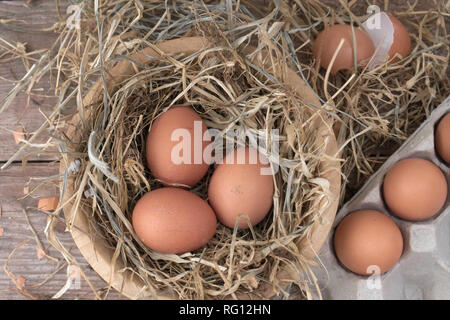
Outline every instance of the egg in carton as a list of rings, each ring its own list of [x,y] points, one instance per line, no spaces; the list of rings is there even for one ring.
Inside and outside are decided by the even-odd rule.
[[[365,299],[369,300],[392,299],[450,299],[450,198],[449,194],[441,210],[431,218],[426,220],[417,222],[404,220],[393,214],[385,202],[383,196],[383,180],[387,173],[398,161],[409,158],[420,158],[428,160],[435,164],[443,173],[447,182],[450,187],[450,168],[437,153],[435,149],[435,133],[436,127],[441,119],[450,112],[450,97],[448,97],[401,147],[391,156],[354,197],[341,208],[336,217],[333,228],[318,255],[317,261],[320,266],[315,271],[321,290],[322,298],[327,299]],[[376,210],[389,216],[397,225],[402,233],[403,241],[403,252],[397,264],[390,270],[382,274],[375,274],[367,276],[359,275],[348,270],[337,258],[334,247],[333,241],[336,228],[345,216],[353,212],[365,209]]]

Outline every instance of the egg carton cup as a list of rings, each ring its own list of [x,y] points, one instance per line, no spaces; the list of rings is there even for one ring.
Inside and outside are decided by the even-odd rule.
[[[382,166],[353,198],[342,207],[336,216],[332,229],[323,247],[319,252],[317,261],[321,267],[314,269],[320,286],[323,299],[338,299],[389,300],[393,299],[408,300],[412,299],[419,300],[450,299],[450,196],[448,195],[445,205],[433,218],[420,222],[412,222],[400,219],[391,212],[383,201],[382,186],[384,177],[389,169],[401,159],[417,157],[431,161],[442,170],[450,188],[450,167],[443,162],[435,152],[434,137],[435,128],[441,118],[450,111],[450,97],[448,97],[415,132]],[[389,271],[380,275],[375,273],[370,276],[361,276],[347,270],[338,260],[334,252],[333,239],[335,229],[340,222],[347,214],[362,209],[370,209],[377,210],[390,216],[400,228],[404,242],[403,253],[398,263]]]

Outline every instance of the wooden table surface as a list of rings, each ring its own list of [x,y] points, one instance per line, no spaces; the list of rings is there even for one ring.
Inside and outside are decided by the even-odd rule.
[[[67,267],[63,258],[46,240],[43,232],[47,218],[44,213],[31,209],[37,207],[38,199],[27,197],[23,199],[25,185],[31,177],[43,177],[58,173],[58,164],[51,158],[41,158],[36,156],[30,158],[30,162],[24,171],[20,161],[16,161],[6,170],[0,172],[0,204],[1,208],[0,223],[0,299],[25,299],[23,295],[18,292],[17,287],[4,270],[4,266],[13,250],[16,249],[8,264],[7,269],[20,282],[25,279],[24,288],[30,298],[51,298],[65,285],[67,278]],[[52,26],[59,19],[54,0],[34,0],[28,5],[26,0],[0,1],[0,37],[15,45],[18,42],[26,44],[27,52],[49,48],[56,38],[56,34],[52,32],[38,31]],[[13,103],[6,112],[0,115],[0,166],[6,162],[19,148],[13,137],[12,131],[23,126],[27,132],[34,132],[44,120],[43,114],[51,112],[51,100],[47,97],[52,79],[42,78],[32,100],[28,101],[25,94],[20,95]],[[62,222],[58,234],[64,246],[69,249],[79,262],[83,270],[94,287],[99,290],[105,288],[106,284],[90,267],[83,258]],[[9,62],[0,62],[0,97],[2,97],[14,86],[8,79],[20,79],[26,71],[21,60]],[[81,281],[79,288],[70,288],[60,299],[91,299],[95,296],[86,281]],[[45,258],[38,259],[36,240],[31,228],[35,229],[45,249],[49,250],[48,254],[57,259]],[[38,190],[36,197],[58,196],[57,185],[48,184]],[[117,292],[111,291],[107,298],[121,298]],[[38,185],[39,181],[33,180],[30,189]],[[13,18],[20,21],[10,23],[4,21]],[[27,211],[29,221],[22,210],[29,207]],[[38,286],[45,281],[44,285]]]

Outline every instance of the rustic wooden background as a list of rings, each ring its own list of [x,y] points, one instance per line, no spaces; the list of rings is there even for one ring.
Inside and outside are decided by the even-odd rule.
[[[24,195],[24,185],[28,182],[30,177],[41,177],[56,174],[58,170],[58,164],[51,158],[32,157],[29,165],[24,171],[20,161],[14,162],[9,169],[0,172],[0,204],[1,208],[0,229],[0,299],[24,299],[23,295],[19,294],[15,285],[4,270],[4,266],[12,250],[20,246],[15,252],[8,265],[8,270],[13,273],[16,279],[21,277],[25,278],[24,289],[30,294],[27,298],[50,298],[66,284],[67,267],[61,266],[62,256],[47,243],[43,233],[46,223],[46,215],[33,209],[37,206],[38,199],[29,198],[21,199]],[[27,52],[49,48],[56,39],[56,33],[41,30],[50,27],[59,19],[54,0],[34,0],[29,3],[25,0],[14,0],[12,1],[0,1],[0,36],[14,45],[18,42],[26,44]],[[48,114],[51,110],[51,102],[49,90],[51,78],[44,78],[39,82],[38,89],[34,92],[33,99],[28,102],[25,94],[20,95],[9,108],[6,113],[0,114],[0,166],[8,160],[18,149],[11,132],[23,126],[27,132],[34,132],[44,120],[43,114]],[[96,289],[105,288],[106,284],[90,267],[81,256],[69,233],[65,232],[62,222],[58,231],[63,243],[79,261],[83,270]],[[21,60],[0,63],[0,97],[2,97],[14,86],[8,79],[20,79],[26,71]],[[83,280],[79,289],[69,289],[61,299],[91,299],[95,297],[87,283]],[[30,224],[37,231],[38,235],[49,255],[58,259],[61,263],[45,257],[38,259],[36,242]],[[57,185],[47,185],[38,191],[37,197],[58,196]],[[115,291],[111,291],[108,298],[121,298]],[[30,223],[29,224],[23,211],[23,207],[31,207],[27,211]],[[9,19],[24,20],[16,23],[4,22]],[[32,181],[30,188],[38,185],[39,181]],[[62,3],[61,11],[65,14],[65,7]],[[47,280],[41,287],[36,286]]]

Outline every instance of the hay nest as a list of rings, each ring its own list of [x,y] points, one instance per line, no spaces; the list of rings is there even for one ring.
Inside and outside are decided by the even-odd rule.
[[[341,204],[349,200],[384,162],[423,122],[437,106],[446,99],[450,92],[450,71],[448,62],[450,55],[450,40],[448,34],[450,27],[449,2],[436,0],[428,1],[415,1],[379,0],[367,2],[363,1],[334,1],[330,0],[316,1],[311,0],[303,1],[281,1],[278,7],[280,13],[279,20],[284,23],[304,73],[310,74],[308,81],[321,98],[321,102],[331,105],[340,119],[336,124],[335,129],[338,142],[342,149],[342,157],[345,161],[342,167],[344,179],[341,200]],[[312,54],[312,45],[318,33],[328,25],[339,24],[351,24],[359,28],[365,20],[378,9],[394,15],[403,23],[408,30],[412,40],[412,50],[409,56],[393,64],[384,64],[373,70],[351,70],[328,76],[326,70],[320,70]]]
[[[233,48],[224,38],[216,37],[223,31],[219,29],[205,38],[186,37],[147,47],[110,69],[105,69],[105,78],[96,83],[83,100],[83,107],[76,118],[69,123],[66,135],[69,141],[61,168],[67,178],[63,182],[63,200],[68,226],[81,250],[93,267],[116,288],[131,297],[196,299],[227,298],[269,298],[285,289],[287,285],[300,280],[299,267],[307,275],[309,270],[308,262],[319,248],[328,232],[336,210],[340,183],[340,169],[333,159],[337,151],[335,140],[326,114],[307,105],[316,98],[294,72],[286,68],[286,63],[277,49],[270,51],[263,44],[257,49],[242,45]],[[146,193],[162,186],[144,166],[145,140],[151,123],[172,105],[191,104],[209,127],[220,130],[223,136],[232,131],[243,132],[248,139],[239,139],[264,153],[271,163],[275,176],[275,191],[273,211],[263,222],[248,230],[240,231],[219,225],[215,236],[204,248],[181,255],[160,254],[145,247],[135,235],[130,222],[133,209],[137,201]],[[206,199],[208,181],[213,168],[191,191]],[[82,245],[86,240],[79,230],[86,231],[93,246],[91,252]],[[77,160],[81,169],[70,175],[70,169]],[[327,218],[324,231],[311,227],[320,223]],[[128,272],[127,276],[117,278],[115,272]],[[311,236],[318,239],[310,247]],[[107,259],[97,258],[105,252]],[[106,254],[105,246],[114,255]],[[278,147],[271,151],[274,141]]]

